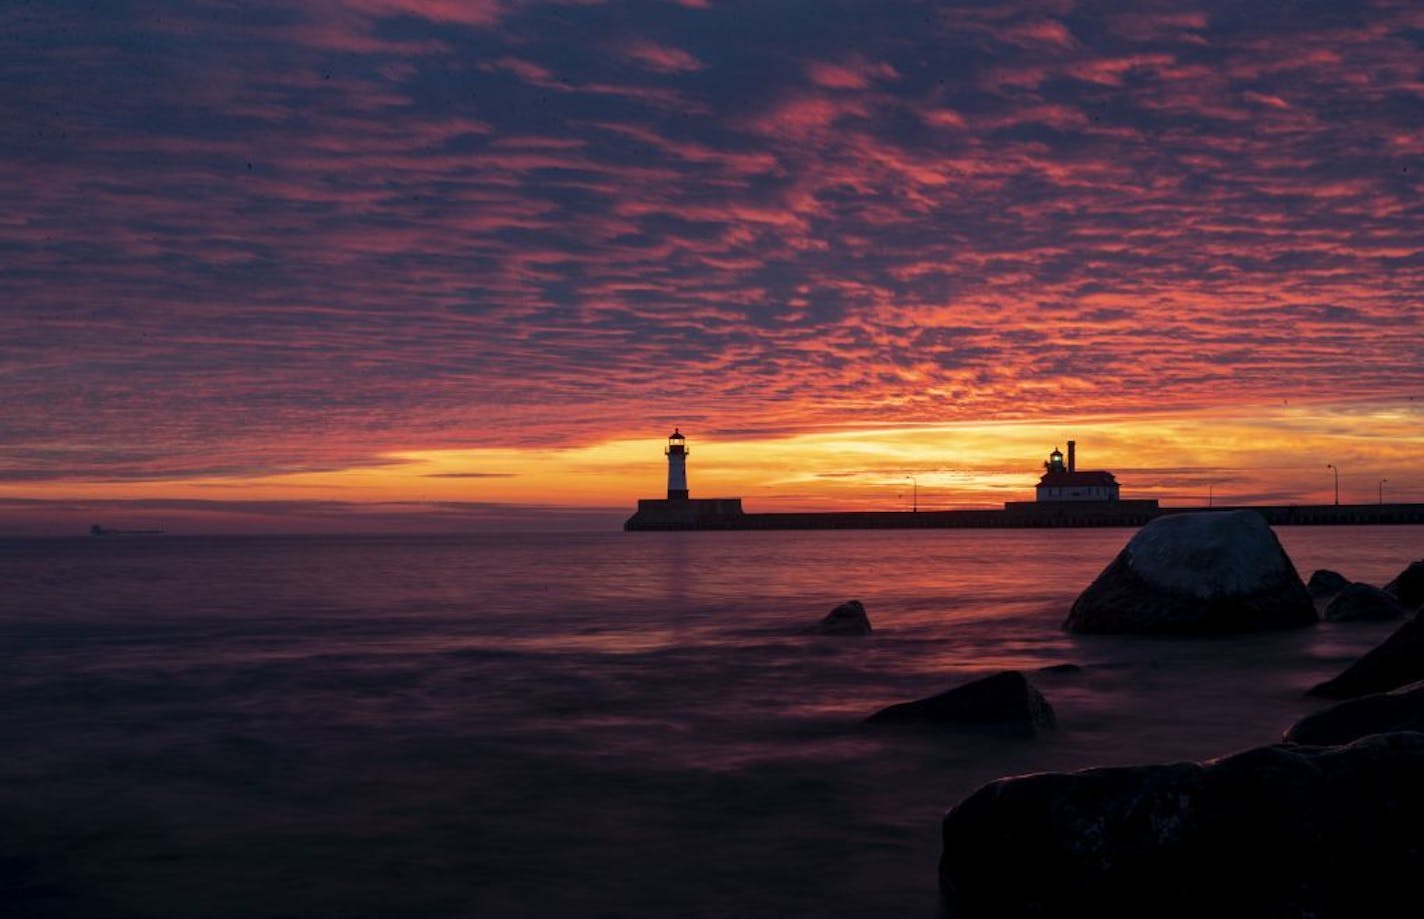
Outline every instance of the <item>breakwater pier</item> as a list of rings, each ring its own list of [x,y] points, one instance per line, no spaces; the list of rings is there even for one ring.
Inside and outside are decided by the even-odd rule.
[[[1424,503],[1401,503],[1353,505],[1257,505],[1160,507],[1155,500],[1044,503],[1032,502],[1011,502],[999,509],[744,513],[740,499],[729,499],[641,500],[637,511],[623,525],[628,531],[684,530],[781,530],[1090,527],[1138,527],[1162,515],[1187,512],[1249,510],[1262,514],[1271,526],[1424,524]]]

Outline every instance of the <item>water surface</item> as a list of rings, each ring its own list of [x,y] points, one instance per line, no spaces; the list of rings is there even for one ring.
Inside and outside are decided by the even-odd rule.
[[[976,786],[1001,775],[1104,764],[1204,758],[1271,741],[1312,705],[1300,693],[1379,641],[1390,624],[1329,624],[1290,633],[1198,640],[1066,636],[1058,627],[1070,602],[1132,534],[1128,530],[952,530],[761,533],[630,533],[401,538],[131,538],[0,542],[0,744],[0,891],[15,915],[821,916],[934,915],[938,817]],[[1032,674],[1063,723],[1057,735],[1036,742],[868,733],[857,722],[877,709],[1007,667],[1032,670],[1064,661],[1084,666],[1079,674]],[[1381,585],[1424,551],[1421,527],[1278,529],[1303,576],[1318,566]],[[870,638],[804,636],[799,630],[851,596],[865,601],[876,630]]]

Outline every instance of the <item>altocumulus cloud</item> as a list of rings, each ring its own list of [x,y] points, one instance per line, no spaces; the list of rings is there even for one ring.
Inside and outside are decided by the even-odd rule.
[[[1386,398],[1420,390],[1424,360],[1416,345],[1424,285],[1418,152],[1424,143],[1423,12],[1416,3],[1075,5],[1041,0],[990,5],[718,2],[403,2],[90,4],[55,0],[11,17],[1,35],[0,223],[0,356],[6,395],[5,476],[95,475],[121,457],[134,477],[335,468],[401,449],[591,441],[698,414],[713,428],[801,429],[834,423],[947,421],[1204,406],[1227,400]]]

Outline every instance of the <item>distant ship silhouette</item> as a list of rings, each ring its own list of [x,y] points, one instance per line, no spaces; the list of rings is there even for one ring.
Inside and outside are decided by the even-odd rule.
[[[90,535],[95,536],[136,535],[161,535],[166,532],[161,529],[146,529],[132,530],[107,528],[95,523],[90,528]]]

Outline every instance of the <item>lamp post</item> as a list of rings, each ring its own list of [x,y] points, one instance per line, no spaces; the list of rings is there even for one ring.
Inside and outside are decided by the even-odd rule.
[[[1339,468],[1331,464],[1327,464],[1327,468],[1334,470],[1334,503],[1337,507],[1339,504]]]
[[[912,512],[917,512],[917,478],[913,475],[909,475],[908,477],[912,482]]]
[[[1389,480],[1385,479],[1380,479],[1378,485],[1378,502],[1381,506],[1383,503],[1382,488],[1384,484]]]

